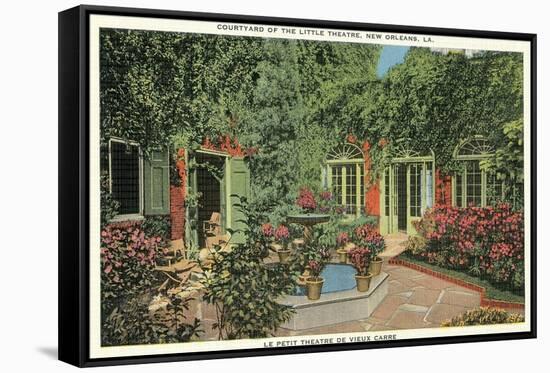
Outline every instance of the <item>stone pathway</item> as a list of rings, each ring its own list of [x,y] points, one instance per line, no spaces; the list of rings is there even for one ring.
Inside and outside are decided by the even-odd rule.
[[[404,267],[384,264],[383,270],[390,275],[388,295],[376,309],[369,318],[361,320],[297,331],[279,329],[276,335],[283,336],[310,335],[336,333],[426,328],[431,327],[439,327],[441,323],[470,309],[480,307],[480,294],[474,291],[434,277],[415,270]]]
[[[479,293],[474,291],[406,267],[387,264],[388,259],[404,251],[407,236],[403,234],[386,236],[386,250],[381,255],[384,259],[383,271],[389,274],[388,285],[388,295],[369,317],[365,319],[298,331],[294,331],[280,328],[276,332],[276,336],[290,336],[388,330],[439,327],[442,322],[463,313],[468,310],[479,307],[481,298]],[[211,306],[197,300],[194,305],[186,312],[190,315],[201,318],[205,333],[201,336],[202,340],[217,340],[217,332],[211,328],[215,321],[215,309]],[[271,253],[270,260],[279,261],[275,253]]]

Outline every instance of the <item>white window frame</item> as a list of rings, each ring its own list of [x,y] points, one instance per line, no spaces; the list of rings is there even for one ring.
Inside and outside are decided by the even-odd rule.
[[[112,193],[112,169],[111,144],[114,142],[125,144],[138,147],[138,166],[139,174],[138,178],[139,186],[138,184],[139,204],[139,213],[123,214],[118,214],[109,221],[113,222],[117,222],[131,220],[144,220],[144,192],[143,185],[144,187],[143,172],[143,155],[141,147],[138,142],[132,141],[127,141],[121,138],[113,137],[109,139],[108,146],[109,170],[109,192]]]

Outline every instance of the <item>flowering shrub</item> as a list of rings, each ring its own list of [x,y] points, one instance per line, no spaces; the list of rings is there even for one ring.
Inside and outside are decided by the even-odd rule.
[[[324,201],[328,201],[332,200],[333,196],[331,192],[329,191],[323,191],[319,193],[319,195],[320,199]]]
[[[336,240],[337,245],[340,246],[340,247],[345,245],[351,241],[347,232],[340,232],[337,237]]]
[[[322,261],[320,260],[310,260],[308,263],[309,271],[311,276],[315,279],[319,278],[324,266]]]
[[[274,233],[274,230],[272,224],[268,223],[264,223],[261,227],[262,234],[263,234],[265,238],[269,238],[273,237]]]
[[[281,243],[284,249],[285,248],[286,248],[288,244],[290,238],[290,234],[289,230],[286,226],[282,225],[279,225],[275,231],[274,236],[275,240]]]
[[[353,234],[354,232],[354,237],[355,243],[359,246],[365,247],[369,249],[370,253],[370,260],[374,259],[377,255],[383,251],[385,247],[385,242],[383,237],[377,230],[375,226],[370,224],[365,224],[355,228]]]
[[[508,204],[503,203],[493,207],[472,207],[464,208],[441,206],[436,206],[427,212],[416,226],[417,231],[427,241],[424,250],[415,247],[415,255],[442,266],[451,268],[468,270],[475,275],[486,278],[495,283],[518,289],[523,287],[524,281],[524,235],[523,212],[513,211]]]
[[[314,194],[310,189],[304,187],[300,189],[298,198],[297,199],[296,204],[303,209],[309,212],[313,212],[316,209],[317,205]]]
[[[513,323],[519,323],[524,322],[524,318],[521,314],[509,313],[502,309],[486,307],[480,307],[480,308],[467,311],[464,313],[442,323],[441,326],[445,327],[456,326],[486,325],[494,324]]]
[[[162,238],[158,236],[147,237],[140,224],[134,222],[106,226],[101,232],[101,246],[100,250],[102,270],[102,291],[104,302],[108,303],[108,299],[118,298],[144,290],[153,282],[155,276],[154,269],[156,257],[161,249]]]
[[[357,271],[359,275],[363,276],[367,275],[369,266],[371,259],[371,250],[367,247],[358,246],[350,251],[348,254],[350,261]]]

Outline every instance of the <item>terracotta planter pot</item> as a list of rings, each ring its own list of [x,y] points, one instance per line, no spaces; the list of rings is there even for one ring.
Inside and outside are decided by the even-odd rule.
[[[341,248],[336,250],[339,259],[339,263],[345,264],[346,262],[347,264],[348,257],[348,253],[345,249]]]
[[[365,292],[369,290],[371,280],[373,276],[370,272],[365,276],[359,275],[355,275],[356,282],[357,286],[357,290],[360,292]]]
[[[376,276],[380,274],[383,262],[383,259],[376,257],[375,259],[370,262],[368,271],[374,276]]]
[[[310,300],[318,300],[320,297],[322,288],[324,281],[324,279],[320,277],[315,278],[313,277],[308,277],[305,282],[306,284],[307,294],[307,298]]]
[[[290,249],[279,249],[281,250],[277,250],[278,258],[279,256],[279,261],[282,263],[287,263],[288,259],[290,255],[291,251]]]

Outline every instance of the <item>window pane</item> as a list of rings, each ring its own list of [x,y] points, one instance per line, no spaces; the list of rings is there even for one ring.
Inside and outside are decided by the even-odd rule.
[[[356,165],[346,165],[346,202],[345,200],[346,213],[350,214],[354,214],[356,211],[356,201],[357,196],[356,189],[357,184],[356,179]]]
[[[426,208],[431,208],[433,204],[433,183],[432,170],[433,169],[430,168],[426,169]],[[431,167],[430,165],[427,167]]]
[[[359,177],[360,185],[360,189],[359,204],[363,210],[364,206],[365,208],[365,195],[364,180],[365,176],[364,169],[364,165],[362,164],[359,165],[360,175],[360,179]]]
[[[481,181],[481,171],[479,167],[479,161],[472,161],[468,163],[466,169],[466,202],[467,206],[473,205],[476,206],[481,206],[481,192],[482,188]]]
[[[455,197],[456,205],[459,207],[463,207],[463,197],[462,199],[463,191],[463,180],[462,173],[458,173],[456,174],[455,183]]]
[[[422,186],[421,182],[422,168],[422,164],[418,163],[414,163],[410,165],[410,180],[409,184],[410,188],[409,192],[410,200],[410,216],[417,217],[421,216],[421,194]]]
[[[487,205],[494,205],[502,200],[503,188],[502,182],[497,180],[497,176],[493,173],[489,173],[491,174],[487,174],[487,191],[486,189],[487,197]]]
[[[126,214],[139,213],[139,151],[137,146],[129,146],[125,144],[116,142],[111,142],[111,174],[112,192],[113,198],[120,203],[119,214]]]
[[[338,203],[336,204],[341,204],[342,194],[341,187],[342,189],[342,167],[340,166],[336,166],[332,167],[332,189],[335,201]]]
[[[385,210],[385,216],[389,216],[390,214],[390,169],[386,168],[384,172],[384,190]]]

